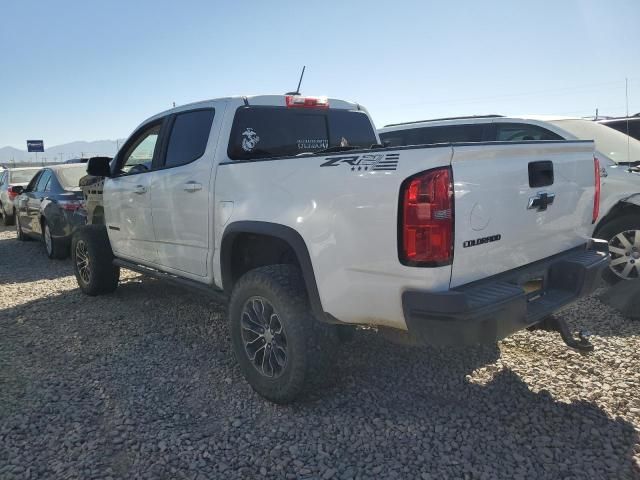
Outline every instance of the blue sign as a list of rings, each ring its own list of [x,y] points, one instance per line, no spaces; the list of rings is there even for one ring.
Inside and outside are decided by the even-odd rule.
[[[30,152],[44,152],[44,144],[43,140],[27,140],[27,151]]]

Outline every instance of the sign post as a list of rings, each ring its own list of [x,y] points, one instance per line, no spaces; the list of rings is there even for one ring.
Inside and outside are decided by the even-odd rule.
[[[37,157],[38,152],[44,152],[44,144],[43,140],[27,140],[27,151],[30,152],[35,152],[36,154],[36,164],[38,160],[38,155]]]

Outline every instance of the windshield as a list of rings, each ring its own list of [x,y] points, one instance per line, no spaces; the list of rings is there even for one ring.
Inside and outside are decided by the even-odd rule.
[[[15,184],[24,183],[28,183],[35,175],[39,170],[37,169],[26,169],[22,170],[10,170],[10,183]]]
[[[241,107],[236,113],[229,143],[228,154],[232,160],[246,160],[282,156],[292,156],[302,153],[312,153],[334,147],[370,148],[377,140],[372,124],[367,115],[359,111],[322,109],[296,109],[280,107],[260,107]]]
[[[594,140],[597,150],[615,162],[636,162],[640,161],[640,141],[630,137],[618,131],[608,127],[591,121],[576,119],[574,120],[560,120],[549,122],[565,130],[580,140]]]
[[[67,189],[75,187],[79,187],[79,181],[82,177],[87,175],[86,170],[88,165],[84,164],[78,164],[80,165],[65,168],[61,168],[56,171],[57,176],[63,188]]]

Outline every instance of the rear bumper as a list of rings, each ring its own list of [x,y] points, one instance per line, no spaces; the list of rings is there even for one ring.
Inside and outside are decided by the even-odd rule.
[[[77,211],[73,212],[60,212],[59,216],[52,218],[52,236],[61,241],[70,241],[73,234],[78,228],[86,224],[86,215],[83,215],[82,212]]]
[[[403,310],[409,333],[419,343],[434,345],[465,345],[491,343],[536,323],[545,317],[580,298],[589,295],[597,286],[603,271],[608,266],[609,258],[606,242],[593,240],[587,246],[574,249],[493,277],[444,292],[405,291],[402,296]],[[521,285],[534,278],[543,278],[543,289],[535,294],[527,294]]]

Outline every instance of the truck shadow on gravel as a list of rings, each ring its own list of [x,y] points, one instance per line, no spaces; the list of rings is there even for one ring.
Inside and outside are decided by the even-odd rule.
[[[0,393],[0,478],[22,478],[29,467],[32,476],[46,478],[95,478],[99,476],[161,478],[253,478],[263,470],[277,479],[289,474],[299,478],[421,478],[634,478],[633,456],[640,440],[631,422],[612,418],[596,405],[579,399],[563,404],[544,391],[535,393],[516,373],[500,364],[498,348],[437,349],[397,346],[368,331],[358,332],[354,340],[340,349],[325,379],[315,382],[299,402],[284,408],[268,403],[255,394],[241,377],[230,350],[224,307],[155,281],[131,278],[112,295],[93,298],[71,291],[0,311]],[[473,371],[490,365],[489,374],[482,382],[471,382]]]

